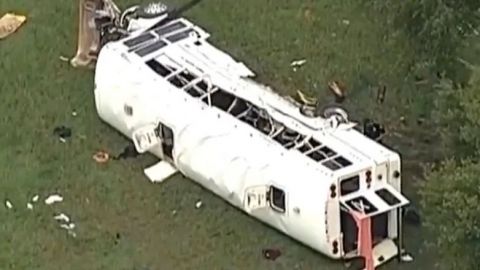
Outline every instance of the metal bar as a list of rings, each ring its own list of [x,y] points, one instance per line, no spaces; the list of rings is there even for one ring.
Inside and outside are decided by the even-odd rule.
[[[305,152],[305,156],[306,155],[310,154],[316,151],[325,146],[326,145],[321,144],[318,146],[314,147],[311,149]],[[322,152],[320,153],[323,155],[327,158],[329,157],[327,156]]]

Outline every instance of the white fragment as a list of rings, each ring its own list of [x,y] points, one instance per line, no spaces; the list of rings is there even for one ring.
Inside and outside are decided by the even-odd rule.
[[[37,202],[39,198],[39,195],[35,195],[32,199],[32,202]]]
[[[55,216],[54,217],[55,220],[61,221],[65,221],[67,224],[70,220],[70,219],[66,214],[62,213],[59,214]]]
[[[61,224],[60,227],[67,230],[71,230],[75,228],[75,224],[73,223],[69,223],[71,224]]]
[[[64,62],[68,62],[69,60],[67,57],[63,56],[59,56],[59,60]]]
[[[145,175],[149,178],[151,182],[156,183],[160,183],[169,178],[174,174],[178,172],[178,170],[168,162],[164,161],[161,161],[145,169],[144,170]]]
[[[195,208],[199,209],[203,204],[202,201],[197,201],[195,205]]]
[[[59,139],[62,143],[66,143],[66,139],[65,139],[61,137]]]
[[[176,209],[175,211],[174,209],[172,212],[172,215],[176,215],[177,213]]]
[[[66,231],[68,232],[68,234],[75,238],[76,237],[76,233],[70,230]]]
[[[31,209],[33,209],[33,205],[31,203],[27,203],[27,209],[33,210]]]
[[[72,117],[73,115],[74,117],[78,115],[76,111],[73,111],[72,113]]]
[[[305,64],[306,63],[306,59],[302,59],[300,60],[296,60],[291,62],[290,66],[295,67],[299,67]]]
[[[401,258],[402,262],[412,262],[414,260],[412,256],[409,254],[406,253],[402,255]]]
[[[13,207],[12,203],[8,200],[5,201],[5,206],[9,209],[11,209]]]
[[[349,25],[350,23],[350,21],[345,19],[341,21],[343,22],[342,23],[346,25]]]
[[[46,200],[45,198],[45,204],[50,205],[57,202],[61,202],[63,201],[63,197],[57,194],[52,194],[54,195],[50,195]]]

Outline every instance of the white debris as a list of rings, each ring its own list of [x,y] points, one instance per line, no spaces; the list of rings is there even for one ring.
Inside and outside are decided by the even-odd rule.
[[[59,60],[65,62],[69,62],[69,59],[67,57],[63,56],[59,56]]]
[[[345,19],[341,21],[343,22],[342,23],[346,25],[349,25],[350,23],[350,21]]]
[[[307,61],[306,59],[302,59],[300,60],[296,60],[291,62],[290,66],[293,67],[299,67],[305,64]]]
[[[76,111],[72,111],[72,116],[76,117],[78,115]]]
[[[65,139],[61,137],[59,139],[62,143],[66,143],[66,139]]]
[[[63,201],[63,197],[57,194],[52,194],[54,195],[50,195],[46,200],[45,198],[45,204],[50,205],[57,202],[61,202]]]
[[[39,195],[34,195],[32,199],[32,202],[37,202],[39,198]]]
[[[176,209],[175,211],[174,209],[172,212],[172,215],[176,215],[177,213]]]
[[[75,228],[75,224],[74,223],[71,223],[67,224],[61,224],[60,227],[67,230],[71,230]]]
[[[55,216],[54,217],[55,220],[62,221],[66,221],[64,222],[68,223],[70,222],[70,218],[65,214],[63,213],[61,213]]]
[[[195,205],[195,208],[199,209],[203,204],[202,201],[197,201]]]
[[[75,238],[77,236],[75,232],[71,230],[66,231],[68,232],[68,234]]]
[[[31,209],[33,209],[33,205],[31,203],[27,203],[27,209],[33,210]]]
[[[401,258],[402,262],[412,262],[414,260],[412,256],[410,254],[406,253],[402,255]]]
[[[8,200],[5,201],[5,206],[9,209],[11,209],[13,207],[12,203]]]
[[[169,178],[174,174],[178,172],[178,170],[173,166],[169,163],[165,161],[160,161],[152,166],[145,169],[144,171],[145,175],[149,178],[151,182],[156,183],[160,183]]]

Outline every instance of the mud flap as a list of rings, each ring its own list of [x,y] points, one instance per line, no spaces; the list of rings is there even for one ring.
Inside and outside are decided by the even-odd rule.
[[[167,179],[179,171],[172,165],[168,162],[164,161],[161,161],[145,169],[144,170],[145,175],[149,178],[150,181],[154,183],[160,183]]]

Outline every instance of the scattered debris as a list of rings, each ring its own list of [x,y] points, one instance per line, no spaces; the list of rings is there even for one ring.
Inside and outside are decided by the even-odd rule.
[[[317,99],[312,97],[307,97],[304,93],[299,90],[297,90],[297,93],[298,97],[301,101],[303,103],[306,105],[312,105],[312,106],[316,104],[317,103]]]
[[[73,112],[72,110],[72,116],[75,117],[79,114],[74,110]]]
[[[350,21],[346,19],[345,19],[341,21],[343,22],[342,23],[345,25],[350,25]]]
[[[292,67],[294,72],[296,72],[299,67],[303,66],[306,62],[305,58],[300,60],[296,60],[291,62],[290,66]]]
[[[264,249],[263,248],[262,253],[265,259],[266,259],[274,261],[275,260],[282,255],[281,251],[277,249]]]
[[[27,209],[32,210],[33,209],[33,205],[31,203],[27,203]]]
[[[72,236],[72,237],[76,237],[76,233],[73,230],[76,226],[66,214],[62,213],[61,213],[54,216],[54,219],[60,222],[60,223],[59,227],[63,229],[67,230],[68,234]]]
[[[295,67],[299,67],[305,64],[307,61],[306,59],[302,59],[300,60],[296,60],[292,61],[290,66]]]
[[[343,83],[339,81],[330,81],[328,84],[329,89],[335,96],[335,100],[337,103],[341,103],[345,100],[346,94],[346,85]]]
[[[70,221],[70,218],[65,214],[64,213],[60,213],[60,214],[54,216],[54,219],[59,221],[63,221],[67,223],[71,222]]]
[[[107,152],[103,151],[97,151],[93,156],[93,158],[96,162],[101,164],[106,163],[109,159],[109,154]]]
[[[45,204],[50,205],[57,202],[61,202],[63,201],[63,197],[57,194],[52,194],[54,195],[51,195],[45,199]]]
[[[12,203],[8,200],[5,200],[5,206],[9,209],[13,208],[13,207]]]
[[[363,131],[364,135],[371,139],[381,143],[382,139],[386,133],[384,126],[378,123],[377,123],[370,119],[365,119],[363,123]]]
[[[66,127],[62,125],[62,126],[55,127],[53,133],[56,136],[58,136],[61,142],[65,143],[67,138],[71,137],[72,133],[71,128]]]
[[[64,56],[60,56],[59,59],[60,61],[65,62],[69,62],[70,61],[69,58],[68,58]]]
[[[71,223],[67,224],[61,224],[60,227],[67,230],[73,230],[75,228],[75,224],[74,223]]]
[[[378,104],[383,104],[385,99],[386,91],[387,89],[385,85],[380,86],[377,90],[377,96],[376,100]]]
[[[203,204],[203,202],[199,200],[199,201],[196,202],[195,207],[197,209],[199,209]]]
[[[37,202],[39,198],[39,195],[34,195],[32,198],[32,202]]]
[[[21,15],[19,15],[12,13],[7,13],[1,18],[0,19],[0,40],[3,39],[12,34],[17,30],[19,29],[22,24],[26,21],[26,17]]]
[[[412,262],[414,260],[413,256],[409,255],[411,254],[405,253],[401,255],[401,261],[404,262]]]
[[[302,105],[300,108],[300,111],[302,115],[309,117],[316,117],[316,108],[313,106],[306,105]]]

